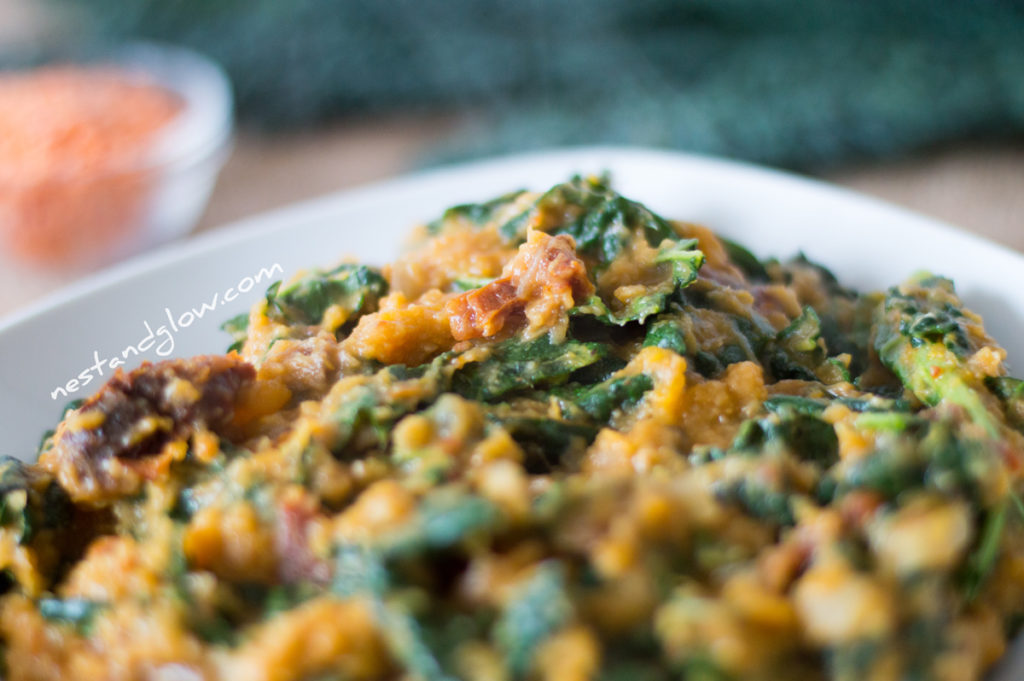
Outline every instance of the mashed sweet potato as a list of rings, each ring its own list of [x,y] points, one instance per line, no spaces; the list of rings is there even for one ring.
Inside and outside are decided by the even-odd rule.
[[[812,681],[978,680],[999,659],[1024,612],[1024,504],[1020,503],[1024,383],[1007,376],[1002,353],[945,279],[922,274],[881,294],[857,294],[814,263],[763,261],[702,227],[666,221],[595,178],[576,178],[541,195],[518,193],[450,210],[422,230],[412,249],[383,271],[350,263],[274,285],[244,323],[230,323],[240,340],[230,355],[166,361],[121,374],[65,417],[32,465],[9,460],[0,465],[0,650],[8,680],[313,680]]]

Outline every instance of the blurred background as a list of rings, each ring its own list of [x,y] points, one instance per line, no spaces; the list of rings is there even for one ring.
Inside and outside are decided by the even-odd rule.
[[[11,237],[0,271],[0,316],[102,264],[189,230],[201,232],[271,208],[419,168],[489,155],[558,145],[610,143],[655,146],[745,160],[804,173],[872,194],[1024,250],[1024,0],[953,1],[885,0],[288,0],[0,0],[0,66],[22,76],[50,61],[108,52],[130,42],[151,41],[193,50],[222,68],[230,83],[236,123],[233,147],[217,125],[193,121],[177,139],[210,137],[192,152],[200,170],[167,191],[170,161],[155,175],[136,173],[117,182],[123,203],[128,183],[134,200],[146,197],[147,240],[127,241],[96,258],[53,257],[53,244],[21,237],[39,234],[39,202],[67,202],[86,185],[36,192],[4,178],[3,136],[42,135],[34,114],[0,127],[0,233]],[[171,204],[189,185],[203,197],[196,209],[169,217],[151,204]],[[215,77],[206,95],[206,117],[217,117]],[[81,228],[52,217],[52,233]],[[88,148],[115,145],[93,135]],[[181,111],[198,110],[185,94]]]

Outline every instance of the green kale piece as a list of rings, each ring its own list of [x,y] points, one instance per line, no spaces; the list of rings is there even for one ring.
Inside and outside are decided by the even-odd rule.
[[[545,640],[568,623],[573,616],[573,606],[568,596],[564,565],[555,561],[547,561],[539,565],[532,576],[516,590],[507,606],[503,610],[494,628],[495,643],[505,656],[506,665],[514,677],[519,678],[525,675],[539,645]]]
[[[432,401],[448,388],[450,371],[447,362],[451,356],[446,353],[419,367],[391,366],[382,369],[365,383],[354,386],[344,393],[334,410],[332,417],[337,429],[331,450],[336,456],[347,457],[373,446],[384,448],[389,440],[392,427],[403,416]],[[401,392],[411,396],[404,399],[394,399],[388,389],[397,382],[407,382],[411,384],[409,389]]]
[[[338,548],[335,558],[335,567],[331,585],[332,592],[340,597],[347,598],[362,595],[383,595],[390,587],[390,576],[382,558],[378,553],[364,546],[355,544],[347,544]]]
[[[656,347],[669,349],[680,355],[686,355],[687,349],[684,331],[678,322],[671,318],[660,318],[649,324],[643,343],[643,347]]]
[[[748,475],[730,483],[720,484],[715,489],[715,497],[723,502],[740,506],[750,515],[761,520],[781,526],[788,526],[794,524],[794,517],[790,502],[792,494],[784,480],[769,481],[754,475]]]
[[[610,351],[607,345],[569,340],[562,343],[554,343],[545,335],[526,342],[513,338],[495,345],[486,359],[468,364],[454,374],[452,386],[455,392],[470,399],[492,402],[514,392],[546,387],[566,382],[574,371],[594,364],[608,356]]]
[[[1024,380],[1007,377],[991,377],[986,380],[986,385],[999,399],[1003,406],[1008,422],[1020,432],[1024,433]]]
[[[719,235],[718,239],[722,244],[731,262],[744,273],[751,282],[765,282],[769,280],[769,275],[764,265],[755,255],[742,245]]]
[[[861,459],[851,462],[838,486],[839,493],[856,488],[872,489],[891,501],[907,491],[924,488],[949,496],[962,496],[984,504],[985,480],[990,478],[992,469],[1001,466],[999,451],[988,439],[965,435],[956,423],[948,419],[927,419],[907,412],[868,412],[860,415],[854,424],[858,430],[874,430],[877,444],[875,451]]]
[[[675,290],[684,288],[696,281],[699,271],[705,260],[705,254],[696,248],[699,242],[695,239],[685,239],[666,242],[662,245],[654,259],[656,263],[670,265],[671,277]]]
[[[766,363],[776,380],[795,379],[813,381],[817,380],[816,369],[826,360],[826,352],[820,340],[821,336],[820,318],[812,307],[806,306],[800,315],[778,333],[774,350],[770,351]]]
[[[274,585],[268,589],[262,600],[264,617],[269,618],[281,613],[291,610],[322,593],[322,587],[307,581],[301,581]]]
[[[437,656],[427,643],[422,628],[417,620],[398,599],[388,597],[392,586],[390,575],[381,555],[365,547],[353,545],[339,547],[336,557],[334,578],[331,586],[332,592],[343,598],[364,597],[370,600],[377,625],[393,657],[414,678],[429,681],[451,681],[442,668]]]
[[[382,538],[379,544],[379,550],[387,559],[411,556],[434,550],[447,549],[458,545],[472,537],[497,531],[504,521],[504,516],[494,504],[485,498],[454,488],[439,488],[428,495],[422,500],[415,518],[394,533]]]
[[[905,414],[911,412],[911,406],[906,400],[885,398],[877,395],[868,395],[860,397],[843,397],[837,398],[833,401],[844,406],[855,412],[862,413],[886,413]]]
[[[43,617],[48,620],[72,626],[81,635],[88,636],[91,630],[94,618],[105,606],[104,604],[89,600],[78,598],[61,599],[57,598],[42,598],[37,601],[38,610]]]
[[[614,410],[636,404],[645,393],[653,388],[653,380],[648,376],[639,374],[610,378],[600,383],[588,386],[576,385],[556,389],[551,392],[560,406],[563,418],[574,419],[584,415],[598,423],[607,422]]]
[[[337,437],[332,449],[337,455],[343,453],[362,431],[372,435],[372,440],[381,447],[386,443],[392,426],[404,414],[406,410],[397,410],[383,399],[373,385],[361,385],[352,388],[343,396],[333,415],[333,420],[337,427]]]
[[[545,226],[545,231],[555,234],[568,234],[575,239],[578,252],[589,258],[588,267],[596,272],[603,270],[623,251],[634,235],[640,234],[653,246],[659,246],[663,240],[674,237],[674,233],[668,222],[639,203],[626,199],[611,189],[608,178],[586,177],[575,176],[568,182],[557,185],[546,192],[527,210],[501,226],[500,230],[503,236],[511,241],[524,242],[528,224],[538,217],[555,219],[558,223]]]
[[[665,314],[654,323],[659,326],[671,320],[678,324],[680,342],[686,317],[700,314],[717,316],[720,329],[731,327],[729,336],[724,338],[720,335],[706,339],[696,336],[696,347],[686,347],[693,368],[707,378],[715,378],[730,365],[744,361],[757,361],[762,364],[770,380],[796,379],[830,384],[850,378],[845,366],[835,358],[828,358],[828,350],[822,338],[820,318],[814,308],[807,306],[782,330],[776,331],[767,320],[754,310],[747,311],[745,316],[726,309],[722,309],[700,291],[690,294],[693,289],[686,289],[680,315]]]
[[[609,267],[635,239],[644,238],[649,245],[660,249],[655,261],[666,265],[664,280],[652,286],[648,294],[636,297],[620,309],[611,309],[608,303],[595,296],[576,308],[575,314],[592,315],[610,324],[619,325],[643,320],[664,310],[672,293],[694,282],[705,257],[696,247],[696,239],[680,240],[668,222],[639,203],[626,199],[611,189],[607,178],[584,177],[576,176],[568,182],[557,185],[538,198],[529,208],[503,224],[498,231],[512,243],[524,242],[529,225],[534,224],[550,234],[564,234],[574,237],[577,251],[585,261],[592,276],[596,276]],[[480,215],[489,220],[496,209],[490,203],[458,207],[459,214]],[[509,199],[502,196],[496,205],[505,205]]]
[[[840,285],[835,276],[826,268],[809,260],[802,253],[788,263],[772,265],[770,269],[772,281],[789,285],[795,277],[806,280],[810,277],[817,278],[816,287],[819,293],[825,293],[813,305],[818,317],[819,333],[829,356],[850,354],[849,372],[854,376],[860,375],[868,366],[868,352],[875,308],[880,297],[875,294],[863,296]]]
[[[346,324],[352,324],[359,316],[375,310],[379,299],[387,293],[388,284],[378,270],[363,265],[343,264],[329,271],[313,270],[297,281],[284,287],[278,281],[267,290],[267,316],[278,322],[288,324],[320,324],[327,308],[333,305],[340,305],[349,312],[350,317]]]
[[[499,211],[513,203],[524,194],[526,190],[520,190],[505,194],[485,202],[479,203],[469,203],[453,206],[444,211],[441,217],[427,224],[427,232],[431,235],[436,235],[442,233],[446,225],[454,221],[464,220],[469,221],[474,227],[482,227],[491,222]]]
[[[1009,513],[1009,500],[1004,500],[986,512],[980,537],[973,551],[967,560],[965,572],[963,576],[964,584],[964,592],[968,602],[974,601],[980,593],[992,572],[1000,554],[1004,531]]]
[[[494,278],[478,277],[473,277],[466,275],[455,277],[452,283],[455,290],[462,292],[478,289],[494,281]]]
[[[607,324],[621,326],[633,322],[643,323],[648,317],[665,311],[671,296],[696,281],[699,270],[705,259],[704,253],[695,249],[697,239],[675,241],[667,241],[659,250],[654,262],[666,265],[663,279],[659,282],[648,284],[648,292],[632,299],[619,309],[614,310],[596,294],[575,309],[573,313],[593,316]]]
[[[32,486],[34,475],[28,464],[10,456],[0,457],[0,495],[5,495],[11,492],[28,489]]]
[[[558,464],[570,453],[579,453],[596,438],[599,427],[590,423],[562,420],[540,417],[528,417],[507,416],[498,420],[492,416],[511,436],[523,450],[525,455],[524,466],[529,473],[536,474],[549,473],[557,468]]]
[[[0,525],[15,531],[20,544],[29,545],[41,530],[64,528],[69,521],[72,511],[71,501],[64,489],[47,475],[37,472],[27,464],[12,457],[0,457]]]
[[[226,332],[232,337],[233,341],[228,347],[226,352],[239,351],[242,349],[247,338],[247,332],[249,321],[249,312],[244,312],[233,317],[221,324],[220,329]]]
[[[415,679],[425,681],[458,681],[445,673],[437,655],[428,643],[422,627],[415,617],[399,604],[388,602],[376,608],[378,622],[381,627],[390,652],[406,671]]]
[[[818,416],[827,408],[829,403],[825,400],[781,394],[770,397],[763,402],[763,406],[768,412],[776,414],[783,414],[787,412],[794,412],[810,416]]]
[[[838,439],[832,425],[813,414],[807,413],[805,409],[792,406],[782,406],[777,402],[772,406],[776,411],[762,418],[745,421],[740,427],[729,451],[757,455],[768,453],[788,452],[802,460],[815,462],[827,468],[838,460]]]
[[[728,457],[743,457],[746,461],[739,476],[721,481],[715,488],[716,497],[722,501],[740,506],[750,515],[780,526],[788,526],[794,522],[791,500],[793,495],[808,492],[800,487],[791,471],[798,461],[814,462],[824,470],[830,469],[838,460],[838,440],[833,426],[819,417],[825,406],[824,401],[790,396],[777,396],[764,403],[768,414],[760,418],[747,420],[742,424],[727,451],[715,449],[695,453],[690,460],[696,464],[719,461]],[[830,487],[826,492],[829,498],[835,494]]]
[[[961,302],[956,296],[952,282],[944,278],[923,274],[898,287],[890,289],[876,315],[875,348],[882,363],[897,375],[905,387],[926,405],[935,406],[942,402],[958,405],[966,412],[967,416],[991,437],[999,438],[1004,426],[990,405],[994,398],[983,385],[974,379],[966,364],[967,358],[972,350]]]

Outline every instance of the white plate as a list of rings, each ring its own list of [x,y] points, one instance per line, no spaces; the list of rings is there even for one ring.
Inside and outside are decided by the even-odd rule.
[[[276,279],[305,267],[330,265],[347,254],[374,264],[392,259],[411,225],[432,219],[451,204],[482,200],[519,188],[542,190],[576,173],[611,172],[616,189],[670,218],[700,222],[747,245],[759,256],[789,257],[800,251],[831,268],[843,283],[862,289],[882,289],[923,268],[954,278],[967,305],[984,315],[988,331],[1008,349],[1011,361],[1024,368],[1024,268],[1024,256],[935,221],[821,183],[755,167],[677,153],[641,149],[592,147],[527,154],[426,172],[286,208],[113,268],[0,323],[0,454],[31,458],[43,430],[56,423],[66,400],[85,396],[102,382],[93,360],[115,358],[147,337],[146,323],[154,332],[154,346],[136,358],[129,349],[128,370],[144,359],[159,360],[155,340],[174,345],[171,357],[221,352],[230,340],[218,328],[220,322],[256,302],[270,281],[246,282],[262,270],[280,266]],[[93,376],[91,384],[66,397],[52,392],[84,371]],[[224,304],[226,291],[253,283],[251,290]],[[204,313],[172,331],[167,315],[186,322],[191,309]],[[1021,678],[1023,659],[1006,672],[1000,679]]]

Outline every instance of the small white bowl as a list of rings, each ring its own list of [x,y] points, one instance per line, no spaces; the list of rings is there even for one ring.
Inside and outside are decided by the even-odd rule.
[[[182,108],[148,141],[140,156],[128,163],[112,158],[109,164],[87,170],[77,169],[71,157],[67,167],[57,166],[38,178],[29,179],[7,172],[10,184],[0,187],[0,246],[15,262],[73,271],[103,265],[183,235],[194,228],[206,204],[231,147],[233,105],[230,85],[224,72],[211,61],[187,49],[148,43],[135,43],[95,56],[75,61],[55,61],[51,66],[111,67],[127,81],[159,87],[179,99]]]
[[[187,234],[194,228],[207,202],[232,145],[233,100],[228,78],[220,67],[205,57],[187,49],[140,42],[125,47],[112,54],[113,64],[127,71],[149,79],[180,97],[185,107],[158,136],[152,151],[150,168],[158,177],[142,217],[143,223],[135,231],[136,239],[119,244],[119,252],[110,256],[124,256]]]

